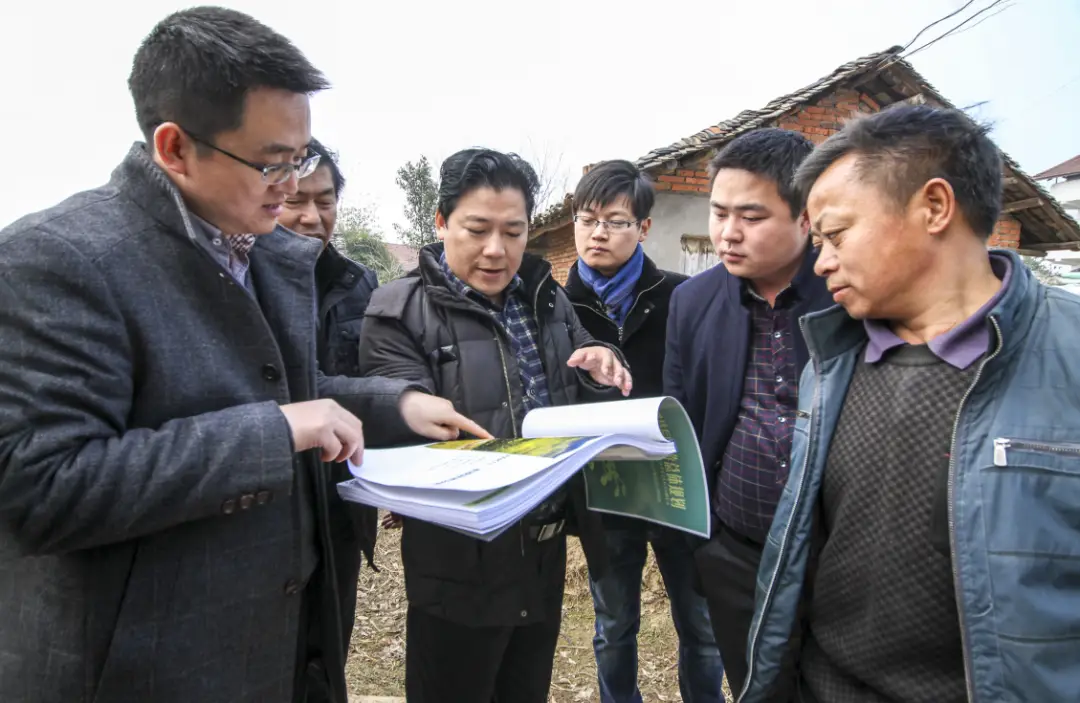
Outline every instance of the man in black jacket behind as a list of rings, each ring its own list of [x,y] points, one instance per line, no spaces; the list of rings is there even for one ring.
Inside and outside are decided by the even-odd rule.
[[[345,180],[336,162],[336,155],[314,137],[308,145],[308,153],[319,157],[318,165],[310,175],[298,182],[297,191],[287,198],[279,223],[296,233],[323,241],[324,248],[315,265],[315,282],[317,297],[317,357],[320,370],[330,376],[359,377],[359,340],[365,311],[378,282],[374,272],[339,252],[330,241],[337,221],[338,204]],[[341,606],[341,631],[343,650],[347,653],[355,620],[358,578],[363,554],[372,566],[378,527],[378,516],[375,508],[354,503],[347,503],[335,497],[329,511],[336,565],[336,577]],[[351,478],[344,463],[330,465],[337,482]],[[322,691],[311,689],[307,703],[319,703],[328,699]]]
[[[687,277],[658,269],[641,248],[650,227],[650,213],[655,198],[652,184],[631,162],[618,160],[600,164],[583,177],[574,194],[576,243],[579,259],[569,273],[566,290],[584,327],[595,339],[620,347],[634,373],[633,398],[662,395],[668,303],[674,290]],[[672,613],[680,638],[679,669],[682,700],[694,703],[713,703],[725,700],[721,689],[724,672],[704,599],[694,591],[694,559],[690,543],[682,533],[635,519],[604,515],[609,570],[602,578],[590,580],[596,613],[595,650],[602,703],[642,703],[637,684],[637,635],[640,623],[641,581],[648,546],[651,542],[671,603]]]

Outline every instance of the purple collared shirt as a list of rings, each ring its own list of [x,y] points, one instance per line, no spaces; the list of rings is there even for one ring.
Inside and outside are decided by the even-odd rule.
[[[990,330],[987,318],[988,314],[998,303],[1006,291],[1011,280],[1012,262],[1005,256],[990,254],[990,263],[995,274],[1002,282],[1001,288],[988,302],[962,323],[929,341],[926,346],[940,359],[959,369],[965,369],[989,351],[990,343]],[[878,363],[889,350],[907,344],[891,330],[887,322],[876,320],[864,320],[864,326],[869,338],[864,357],[866,363]]]

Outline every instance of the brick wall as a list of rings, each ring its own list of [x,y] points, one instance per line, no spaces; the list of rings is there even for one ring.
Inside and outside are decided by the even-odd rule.
[[[992,235],[988,241],[988,247],[1008,248],[1015,249],[1019,248],[1021,226],[1019,222],[1010,215],[1004,213],[999,220]]]
[[[844,122],[858,115],[877,112],[882,108],[873,98],[854,89],[841,88],[820,98],[814,103],[803,107],[779,119],[773,126],[800,132],[816,144],[820,144],[843,127]],[[675,169],[657,172],[657,190],[709,193],[707,165],[713,154],[708,153]],[[1003,215],[988,245],[998,247],[1019,248],[1020,223],[1009,215]]]
[[[569,224],[556,230],[544,234],[537,246],[530,245],[528,251],[542,256],[551,264],[553,277],[561,284],[565,284],[570,268],[577,258],[574,236],[573,225]]]
[[[817,145],[842,128],[844,122],[855,116],[877,112],[882,108],[872,97],[854,89],[840,88],[801,108],[780,118],[772,126],[801,132]],[[714,153],[704,152],[669,170],[654,170],[652,173],[657,191],[709,194],[708,163]],[[572,228],[545,235],[545,257],[552,263],[555,277],[562,283],[576,256]],[[992,247],[1019,248],[1021,223],[1009,215],[1003,215],[988,243]]]
[[[656,177],[655,187],[657,191],[709,193],[709,181],[707,172],[703,167],[698,170],[694,168],[681,168],[659,173]]]

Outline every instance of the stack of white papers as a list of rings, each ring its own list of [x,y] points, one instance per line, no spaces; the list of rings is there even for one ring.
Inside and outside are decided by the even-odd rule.
[[[645,399],[534,410],[527,415],[521,439],[466,440],[384,450],[365,450],[362,466],[349,465],[355,478],[337,486],[342,498],[386,509],[396,514],[421,519],[489,541],[528,514],[590,461],[656,460],[676,453],[675,444],[665,438],[657,419],[662,398]]]

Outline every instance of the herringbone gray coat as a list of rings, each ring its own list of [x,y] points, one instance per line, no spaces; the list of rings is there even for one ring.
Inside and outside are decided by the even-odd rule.
[[[312,577],[323,597],[304,596],[302,562],[326,535],[325,506],[337,497],[313,453],[295,455],[279,404],[332,395],[363,419],[367,436],[399,442],[407,432],[396,409],[404,382],[321,377],[315,364],[314,267],[320,243],[282,231],[260,237],[250,256],[257,300],[212,259],[196,234],[178,194],[141,145],[136,145],[105,187],[79,195],[0,231],[0,702],[9,703],[287,703],[294,700],[301,600],[306,598],[321,633],[339,633],[332,561],[324,556]],[[341,637],[321,642],[336,701],[344,701]]]

